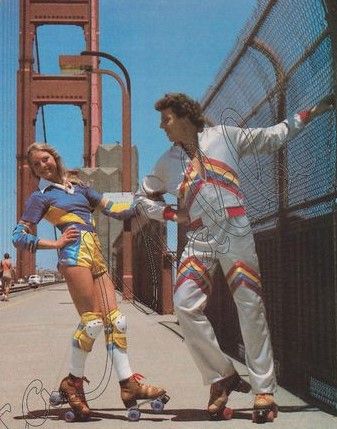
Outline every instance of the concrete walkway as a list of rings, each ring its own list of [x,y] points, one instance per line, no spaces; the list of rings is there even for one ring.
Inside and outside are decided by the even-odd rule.
[[[249,409],[252,403],[252,396],[236,393],[231,394],[229,405],[237,409],[237,417],[230,421],[209,421],[204,410],[208,400],[209,387],[202,385],[200,377],[182,339],[174,316],[160,316],[146,308],[120,301],[120,309],[128,316],[129,352],[133,370],[146,376],[145,382],[165,386],[171,399],[161,414],[154,414],[148,405],[144,406],[140,422],[129,422],[119,396],[119,387],[106,355],[103,334],[97,341],[94,349],[87,361],[87,378],[92,382],[86,387],[87,398],[94,413],[91,421],[72,423],[75,427],[98,428],[155,428],[175,429],[252,428]],[[49,408],[48,394],[58,387],[60,381],[68,372],[70,337],[79,321],[65,284],[58,284],[12,294],[9,302],[0,302],[0,321],[1,346],[0,369],[1,384],[0,407],[0,428],[27,428],[36,427],[50,429],[66,427],[63,416],[67,407]],[[307,404],[280,387],[276,397],[280,407],[279,418],[266,425],[273,428],[337,429],[337,418]],[[246,368],[237,362],[238,372],[246,377]]]

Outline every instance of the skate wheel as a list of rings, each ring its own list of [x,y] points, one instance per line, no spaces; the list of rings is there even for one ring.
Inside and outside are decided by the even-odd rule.
[[[258,424],[268,422],[273,422],[274,420],[274,411],[272,410],[260,409],[262,410],[256,410],[253,412],[252,419],[253,422]]]
[[[55,407],[59,405],[63,402],[63,399],[59,391],[53,391],[50,396],[49,399],[49,401],[50,405]]]
[[[225,407],[222,413],[222,416],[224,420],[231,420],[233,417],[234,413],[233,409],[226,407]]]
[[[73,422],[75,419],[75,415],[73,411],[70,410],[65,413],[64,418],[66,422]]]
[[[164,404],[161,399],[158,399],[154,400],[150,403],[151,407],[154,412],[158,413],[162,412],[164,408]]]
[[[165,405],[170,399],[170,397],[166,394],[164,395],[160,398],[161,402]]]
[[[129,421],[139,421],[141,413],[139,409],[137,408],[130,408],[128,411],[127,417]]]
[[[208,412],[208,416],[210,420],[219,420],[219,415],[216,411],[216,413],[212,413]]]

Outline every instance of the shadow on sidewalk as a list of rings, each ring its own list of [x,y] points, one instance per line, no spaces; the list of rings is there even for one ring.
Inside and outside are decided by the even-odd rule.
[[[27,414],[13,417],[14,420],[23,420],[28,423],[34,420],[42,421],[34,424],[30,423],[33,426],[40,426],[49,420],[51,421],[64,420],[64,414],[71,409],[68,406],[67,408],[52,408],[47,411],[45,410],[32,410]],[[99,421],[104,419],[111,420],[119,420],[128,421],[128,418],[126,416],[126,410],[122,408],[118,409],[114,408],[115,409],[91,409],[92,413],[90,419],[86,421],[81,421],[81,423],[89,423],[95,421]],[[155,414],[153,411],[145,410],[141,409],[142,415],[140,420],[153,421],[157,422],[167,420],[161,416],[163,413],[159,414]],[[155,417],[148,417],[144,418],[142,414],[150,414]],[[114,411],[123,412],[125,413],[125,415],[117,414],[113,414]]]
[[[202,409],[164,409],[161,413],[157,414],[152,410],[144,408],[140,408],[141,412],[140,420],[145,421],[156,421],[156,422],[169,420],[175,422],[179,422],[206,421],[210,420],[207,411]],[[64,420],[64,414],[71,408],[67,407],[68,408],[54,408],[47,410],[34,410],[23,416],[14,416],[14,420],[24,420],[28,422],[34,420]],[[87,423],[104,419],[111,420],[119,420],[128,421],[126,414],[126,410],[123,408],[103,408],[105,409],[91,408],[92,414],[90,419]],[[313,412],[320,412],[319,408],[307,405],[302,406],[279,406],[279,413]],[[236,408],[238,409],[233,409],[234,413],[233,419],[251,420],[252,412],[252,408]],[[120,413],[124,413],[126,415],[121,415]],[[119,414],[114,414],[115,411]]]

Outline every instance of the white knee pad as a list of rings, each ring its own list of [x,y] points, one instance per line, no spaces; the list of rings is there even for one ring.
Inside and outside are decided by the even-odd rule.
[[[95,340],[101,331],[103,327],[103,322],[99,313],[86,312],[81,315],[81,320],[74,334],[73,341],[73,345],[87,352],[91,351]]]
[[[126,333],[127,327],[126,315],[121,314],[114,320],[113,325],[114,323],[114,328],[121,333]]]
[[[85,330],[88,336],[93,339],[96,339],[101,331],[103,327],[103,323],[101,319],[97,319],[88,322],[85,327]]]
[[[108,324],[106,328],[106,338],[107,348],[111,347],[115,345],[123,349],[127,348],[126,334],[127,326],[126,317],[117,309],[110,312],[107,317]]]

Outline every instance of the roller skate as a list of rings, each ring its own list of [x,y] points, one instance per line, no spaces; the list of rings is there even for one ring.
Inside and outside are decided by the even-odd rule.
[[[236,371],[234,374],[228,377],[222,379],[212,384],[210,390],[210,397],[208,405],[208,414],[211,419],[221,419],[228,420],[233,417],[233,411],[231,408],[225,407],[229,396],[232,391],[236,391],[240,392],[247,393],[251,390],[250,384],[240,377]]]
[[[254,423],[258,423],[273,422],[276,417],[278,413],[278,409],[277,405],[274,401],[274,398],[273,394],[265,393],[267,394],[257,394],[255,397],[253,412],[252,416],[252,420]]]
[[[90,415],[90,410],[86,401],[83,388],[83,383],[85,380],[88,384],[90,382],[84,377],[76,377],[70,374],[62,380],[58,391],[52,392],[49,401],[52,406],[59,406],[57,405],[68,403],[71,409],[65,413],[64,417],[67,422],[80,421],[85,421],[89,419]]]
[[[141,384],[140,380],[145,377],[139,374],[133,374],[132,376],[125,380],[120,381],[121,393],[121,398],[127,410],[127,416],[129,421],[138,421],[140,417],[141,413],[139,406],[150,402],[151,407],[154,412],[159,413],[164,409],[164,405],[169,401],[169,397],[164,389],[150,385]],[[138,405],[137,400],[142,400]]]

